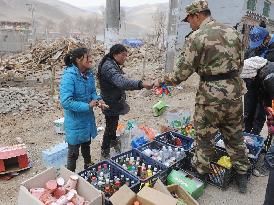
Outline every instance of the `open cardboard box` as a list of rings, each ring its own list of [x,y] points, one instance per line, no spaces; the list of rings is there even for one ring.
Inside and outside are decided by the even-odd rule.
[[[175,184],[167,186],[167,190],[171,193],[176,193],[176,194],[179,198],[184,200],[184,202],[188,205],[199,205],[197,201],[186,191],[181,187],[178,185]]]
[[[45,186],[46,182],[50,180],[55,179],[58,177],[63,177],[65,181],[67,181],[71,175],[75,175],[76,174],[61,166],[60,173],[59,175],[57,171],[55,168],[50,168],[35,176],[22,183],[20,187],[17,205],[43,205],[43,203],[33,196],[29,191],[32,188],[42,188]],[[83,197],[90,202],[89,205],[103,205],[104,203],[104,196],[101,192],[96,189],[81,177],[79,176],[78,182],[77,185],[77,189],[76,189],[78,194]]]
[[[135,193],[126,186],[125,185],[120,188],[111,198],[110,196],[110,200],[113,205],[131,205],[133,204],[135,200],[137,200],[143,205],[176,205],[178,201],[177,199],[173,198],[173,197],[170,192],[176,192],[178,196],[184,200],[187,205],[198,205],[198,204],[187,192],[177,185],[171,185],[167,187],[159,180],[158,179],[154,186],[154,188],[145,187],[140,190],[137,194]]]

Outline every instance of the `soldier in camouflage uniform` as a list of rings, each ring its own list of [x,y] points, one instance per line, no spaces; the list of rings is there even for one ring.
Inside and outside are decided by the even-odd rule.
[[[164,81],[167,83],[178,84],[185,80],[195,72],[199,74],[200,78],[199,88],[196,95],[196,100],[194,120],[194,124],[197,131],[197,139],[196,137],[197,146],[196,150],[197,160],[196,168],[201,175],[212,172],[209,166],[210,161],[214,161],[215,152],[214,147],[214,137],[218,129],[223,135],[226,148],[232,160],[234,166],[238,173],[237,180],[240,192],[245,193],[247,186],[247,178],[246,174],[250,164],[245,152],[246,148],[242,134],[243,128],[243,115],[242,97],[244,90],[243,82],[239,76],[243,62],[242,57],[241,43],[237,31],[229,27],[219,23],[212,19],[210,10],[206,1],[197,1],[186,7],[186,11],[187,15],[184,21],[189,23],[193,31],[186,39],[186,40],[176,67],[173,73],[165,77]],[[164,80],[159,80],[154,83],[156,87]]]

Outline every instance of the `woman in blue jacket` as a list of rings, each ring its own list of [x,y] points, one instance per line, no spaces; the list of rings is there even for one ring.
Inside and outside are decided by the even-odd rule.
[[[67,168],[72,171],[75,171],[76,167],[76,161],[79,155],[79,149],[81,146],[81,150],[84,160],[84,169],[93,164],[91,161],[90,148],[91,138],[95,138],[97,134],[97,130],[93,111],[93,107],[97,106],[103,108],[106,106],[101,97],[97,95],[96,90],[94,76],[90,69],[92,65],[92,60],[86,48],[76,48],[66,55],[64,59],[66,67],[63,73],[60,86],[60,99],[62,106],[64,109],[66,142],[68,143],[68,155]]]

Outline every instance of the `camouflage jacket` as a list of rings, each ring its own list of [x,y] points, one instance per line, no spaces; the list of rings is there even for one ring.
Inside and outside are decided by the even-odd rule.
[[[165,76],[165,80],[167,83],[178,84],[185,80],[196,71],[200,76],[207,75],[214,75],[226,73],[230,71],[238,70],[240,74],[243,63],[243,53],[241,47],[241,42],[239,37],[237,31],[232,28],[216,22],[210,17],[202,22],[199,29],[189,35],[186,40],[180,56],[177,60],[176,68],[173,73]],[[220,104],[227,103],[240,98],[244,92],[243,80],[238,77],[227,79],[228,80],[208,81],[200,81],[199,88],[196,97],[196,103],[201,104]]]

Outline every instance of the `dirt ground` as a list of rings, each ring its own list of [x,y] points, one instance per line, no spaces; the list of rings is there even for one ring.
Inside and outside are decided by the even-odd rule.
[[[12,113],[1,116],[0,127],[0,144],[7,145],[16,144],[19,136],[28,147],[33,167],[31,169],[22,172],[17,176],[8,181],[0,180],[0,205],[11,205],[16,204],[20,183],[25,180],[35,175],[45,169],[41,160],[41,154],[43,150],[64,140],[62,135],[55,134],[53,128],[53,121],[63,116],[63,110],[54,104],[50,109],[47,109],[41,113],[28,111],[22,114],[14,114]],[[231,205],[239,204],[246,205],[258,205],[263,203],[266,185],[267,181],[267,177],[255,177],[253,176],[248,186],[248,193],[244,195],[238,193],[237,187],[233,184],[228,190],[222,191],[217,188],[211,186],[207,186],[204,195],[197,201],[202,205],[226,204]],[[160,125],[165,123],[164,116],[157,117],[153,117],[152,106],[159,100],[159,96],[157,96],[150,91],[144,90],[128,92],[128,101],[132,110],[126,115],[121,117],[120,122],[126,122],[131,119],[136,120],[158,130]],[[193,115],[194,107],[195,92],[198,84],[198,79],[196,75],[192,75],[186,82],[181,84],[180,87],[174,89],[171,97],[164,98],[170,107],[169,109],[179,107],[190,111]],[[98,161],[100,157],[100,146],[103,132],[101,131],[96,139],[92,140],[92,160]],[[98,108],[95,110],[97,126],[104,126],[103,116]],[[126,71],[130,73],[129,77],[140,76],[137,69],[142,65],[141,63],[132,68],[127,68]],[[148,65],[147,70],[147,74],[148,78],[154,78],[154,74],[156,65]],[[81,156],[77,164],[77,172],[83,170],[83,161]],[[38,89],[50,89],[47,87],[42,87]],[[264,129],[264,136],[266,132]]]

